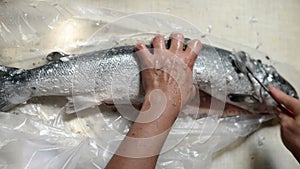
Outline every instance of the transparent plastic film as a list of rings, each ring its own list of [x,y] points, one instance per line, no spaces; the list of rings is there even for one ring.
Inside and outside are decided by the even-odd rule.
[[[133,106],[133,99],[141,105],[142,98],[136,97],[140,77],[134,59],[128,57],[128,64],[123,67],[115,67],[120,60],[126,58],[113,58],[104,63],[103,72],[111,73],[105,76],[101,72],[101,77],[105,77],[103,81],[98,81],[99,74],[97,61],[89,62],[84,58],[80,58],[73,64],[78,67],[73,76],[71,96],[39,96],[31,99],[8,112],[0,114],[0,168],[72,168],[104,168],[129,130],[134,118],[132,114],[138,112],[138,106]],[[4,65],[27,69],[45,65],[47,61],[46,56],[50,53],[55,51],[76,55],[123,46],[135,45],[138,41],[149,45],[156,34],[162,34],[167,40],[172,32],[181,32],[185,37],[193,39],[200,39],[203,44],[215,45],[214,39],[204,35],[193,25],[175,16],[157,13],[151,13],[127,14],[109,9],[104,9],[78,2],[71,3],[67,2],[30,1],[22,2],[14,1],[10,2],[0,2],[0,10],[3,14],[0,21],[0,64]],[[217,84],[224,87],[220,91],[218,86],[210,86],[211,95],[218,97],[221,102],[212,101],[206,110],[199,109],[202,94],[198,92],[198,97],[182,111],[172,128],[158,160],[157,168],[207,168],[211,163],[213,154],[234,142],[240,137],[244,137],[258,129],[260,124],[273,118],[273,115],[264,115],[240,114],[226,117],[223,113],[227,94],[226,82],[225,78],[217,78],[216,74],[225,74],[222,60],[218,60],[218,53],[212,46],[211,50],[213,59],[200,69],[204,76],[214,78]],[[70,114],[65,113],[66,107],[71,100],[76,113]],[[80,97],[74,97],[82,90],[90,91]],[[218,65],[215,71],[209,71],[208,67]],[[87,108],[82,109],[82,100],[86,101]],[[234,44],[235,48],[239,49],[240,45]],[[102,53],[100,57],[104,57],[108,53]],[[105,70],[117,70],[114,72],[109,72]],[[99,90],[99,86],[103,86],[102,91]],[[260,58],[265,56],[254,55]],[[89,83],[81,83],[85,80]],[[227,44],[226,40],[221,41]]]

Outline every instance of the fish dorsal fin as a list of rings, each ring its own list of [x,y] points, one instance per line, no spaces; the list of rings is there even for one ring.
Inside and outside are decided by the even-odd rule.
[[[62,52],[52,52],[46,56],[48,57],[46,58],[48,62],[52,62],[61,60],[61,58],[68,57],[69,55]]]

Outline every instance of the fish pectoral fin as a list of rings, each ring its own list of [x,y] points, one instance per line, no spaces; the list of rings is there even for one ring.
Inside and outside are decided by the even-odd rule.
[[[52,53],[48,54],[46,58],[48,62],[51,62],[58,61],[65,57],[68,57],[69,55],[62,52],[50,52]]]
[[[98,101],[95,97],[86,95],[82,96],[78,96],[68,97],[68,102],[65,106],[65,112],[66,114],[70,114],[84,110],[101,104],[101,101]]]
[[[6,100],[0,97],[0,111],[1,111],[5,112],[10,110],[19,104],[14,104],[9,101]]]

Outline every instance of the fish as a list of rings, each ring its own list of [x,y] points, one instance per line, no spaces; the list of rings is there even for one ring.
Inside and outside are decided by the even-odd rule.
[[[93,51],[80,54],[65,54],[61,52],[53,52],[46,56],[49,63],[32,69],[24,69],[0,65],[0,110],[5,112],[10,110],[34,97],[45,96],[64,96],[68,98],[68,102],[65,107],[68,114],[80,111],[98,105],[106,103],[121,104],[142,103],[144,94],[141,78],[139,62],[134,45],[126,45],[103,50]],[[273,85],[294,98],[298,98],[298,94],[293,86],[279,74],[275,68],[271,65],[264,64],[260,60],[254,59],[247,53],[243,51],[231,51],[206,44],[203,44],[200,52],[196,60],[192,71],[195,85],[198,90],[211,96],[223,102],[253,113],[268,113],[271,107],[273,106],[268,95],[253,78],[243,71],[243,65],[247,65],[253,73],[264,85],[268,86]],[[166,43],[167,49],[170,45],[170,39]],[[147,45],[150,51],[153,51],[151,45]],[[187,38],[184,47],[185,48],[188,40]]]

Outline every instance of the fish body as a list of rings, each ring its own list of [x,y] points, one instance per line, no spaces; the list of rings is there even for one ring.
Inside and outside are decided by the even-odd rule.
[[[48,56],[48,60],[54,60],[47,64],[36,68],[26,70],[2,66],[0,66],[0,111],[7,111],[24,102],[33,97],[40,96],[72,96],[67,106],[71,112],[84,109],[94,105],[100,104],[106,101],[112,101],[118,104],[130,104],[130,101],[142,102],[144,94],[141,83],[139,62],[136,55],[135,46],[123,46],[114,48],[86,53],[82,54],[66,55],[59,53],[52,53]],[[215,97],[254,113],[265,113],[269,105],[264,102],[266,94],[251,77],[241,70],[239,64],[247,64],[251,69],[254,75],[266,86],[273,85],[277,87],[293,97],[298,98],[296,91],[272,66],[266,65],[257,60],[252,59],[247,53],[241,51],[236,53],[204,44],[195,62],[193,72],[193,76],[197,87],[201,90]]]

